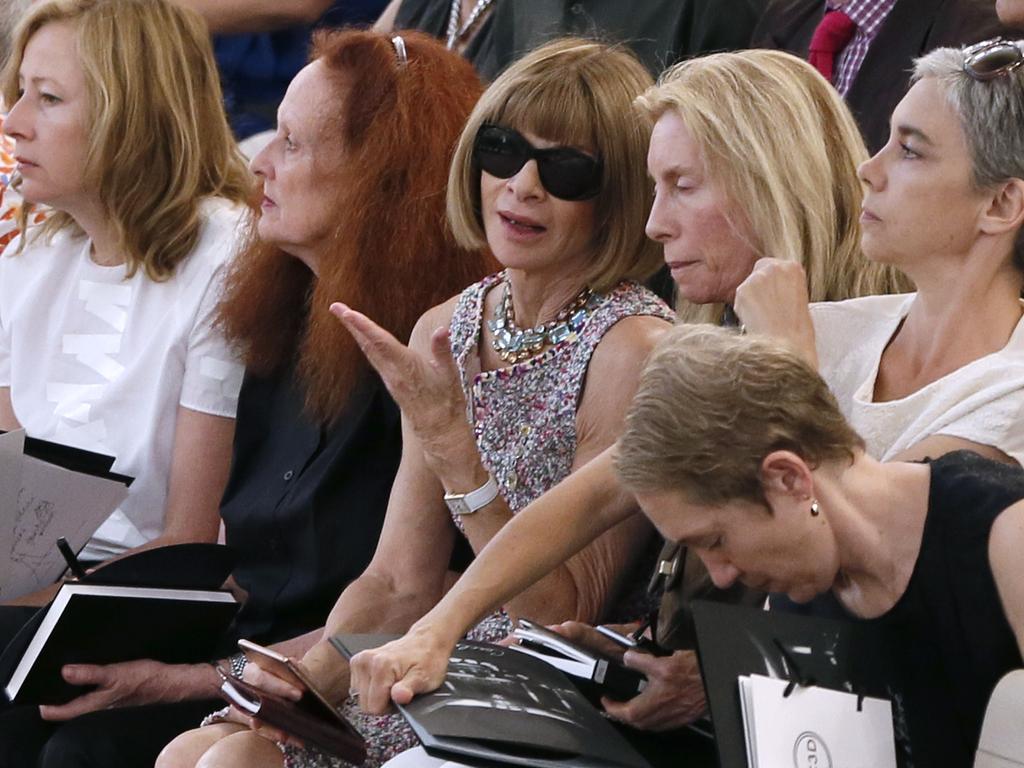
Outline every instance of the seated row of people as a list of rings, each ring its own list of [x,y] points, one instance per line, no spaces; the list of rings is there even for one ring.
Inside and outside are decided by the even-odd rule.
[[[710,145],[723,154],[732,144],[695,104],[711,103],[734,119],[744,111],[730,102],[730,87],[742,90],[738,102],[771,104],[774,128],[790,113],[793,126],[813,123],[816,115],[798,112],[803,102],[784,90],[805,70],[810,93],[832,93],[804,63],[777,54],[751,53],[713,56],[680,65],[640,102],[655,124],[649,160],[657,196],[647,229],[662,241],[681,296],[700,302],[729,301],[750,333],[780,335],[805,355],[799,375],[811,386],[820,355],[823,373],[848,365],[849,393],[838,392],[855,425],[885,424],[871,433],[870,450],[880,458],[921,458],[966,448],[1008,461],[1021,457],[1014,411],[1020,401],[1018,331],[1024,275],[1015,262],[1024,212],[1022,172],[1013,150],[1002,156],[981,125],[999,132],[1018,119],[1023,91],[1012,72],[985,71],[991,59],[1007,52],[994,48],[965,62],[962,52],[942,50],[919,63],[918,82],[896,112],[890,144],[858,170],[873,204],[862,215],[858,198],[835,205],[826,221],[859,220],[870,233],[863,242],[869,258],[901,268],[920,285],[917,294],[816,305],[813,323],[807,309],[808,280],[801,267],[782,259],[764,259],[757,236],[737,230],[736,209],[715,197],[731,187],[773,190],[762,169],[779,165],[762,144],[725,161],[699,148]],[[480,615],[504,602],[515,612],[517,595],[599,534],[631,517],[635,502],[615,486],[611,449],[508,522],[439,606],[415,624],[405,640],[356,660],[351,681],[336,654],[312,652],[303,659],[307,668],[341,695],[349,682],[370,712],[439,682],[451,645]],[[921,561],[919,582],[946,578],[952,565],[914,556],[921,540],[903,536],[909,547],[879,566],[855,560],[866,544],[835,533],[834,551],[820,565],[817,548],[808,558],[816,573],[783,574],[742,560],[773,540],[741,529],[729,533],[739,550],[722,564],[718,529],[692,536],[716,583],[723,587],[743,573],[753,586],[786,591],[804,601],[834,585],[853,616],[888,616]],[[1014,548],[1016,510],[1001,518],[1023,490],[1019,470],[991,470],[1001,494],[979,525],[994,529],[999,546],[971,554],[971,573],[993,572],[1000,587],[977,604],[999,620],[996,638],[966,635],[957,642],[995,651],[992,667],[967,676],[977,687],[956,691],[966,714],[937,731],[932,753],[969,761],[985,696],[1000,672],[1019,664],[1024,635],[1013,607],[1019,603],[1017,569],[1004,554]],[[463,405],[459,377],[447,362],[445,344],[418,342],[407,349],[364,315],[342,306],[338,312],[381,372],[423,446],[448,446]],[[649,417],[636,431],[638,442],[669,457],[693,448],[663,475],[699,478],[708,466],[722,465],[728,434],[737,429],[727,397],[718,411],[713,387],[691,408],[683,398],[658,412],[663,422],[694,421],[720,430],[719,440],[663,434]],[[164,765],[187,764],[206,748],[202,764],[281,764],[283,758],[238,725],[184,735],[164,753]],[[793,452],[806,468],[836,464],[849,454],[864,477],[875,467],[854,431],[844,424],[835,453],[815,455],[802,425],[754,458],[759,463],[776,450]],[[940,463],[942,480],[927,467],[915,467],[916,482],[949,484],[966,498],[984,492],[970,485],[991,466],[954,455]],[[668,534],[678,531],[658,512],[660,500],[684,484],[679,477],[636,494],[651,518]],[[727,478],[740,498],[760,500],[767,470],[754,465]],[[352,596],[343,596],[327,625],[330,633],[355,631]],[[902,579],[874,586],[893,599],[861,604],[866,588],[857,579],[875,583],[894,562]],[[884,339],[850,335],[851,315],[887,324]],[[837,517],[812,521],[818,526],[864,526],[860,518],[844,519],[844,494],[856,494],[855,490],[836,491]],[[327,765],[330,759],[285,748],[284,765]],[[784,71],[755,101],[756,71],[771,75],[774,56]],[[747,362],[734,356],[707,363],[732,380]],[[886,409],[852,409],[866,366],[875,368],[863,401]],[[680,359],[677,368],[707,373],[676,346],[653,362]],[[803,484],[794,491],[790,465],[779,485],[804,504],[812,500]],[[795,387],[781,386],[757,404],[770,412]],[[797,201],[800,175],[787,165],[790,176],[777,189]],[[920,633],[942,625],[944,616],[914,614]],[[804,406],[827,421],[829,404],[819,393]],[[962,679],[940,655],[926,671]],[[992,367],[1009,372],[1009,390],[993,382]],[[916,523],[908,516],[894,520],[894,537]],[[783,571],[794,560],[787,549],[770,566]],[[976,94],[953,102],[944,89],[955,87]],[[918,521],[923,529],[926,494],[918,486]],[[750,435],[778,435],[752,418]],[[974,177],[977,167],[999,168],[979,185]],[[758,204],[753,202],[742,224],[757,223]],[[888,350],[898,350],[918,363],[914,369]],[[506,186],[510,195],[519,189],[521,170]],[[272,687],[265,674],[255,670],[250,679]],[[916,206],[899,205],[909,186]],[[783,130],[774,134],[780,146],[792,135]],[[490,173],[481,157],[482,187]],[[702,84],[715,99],[699,99]],[[653,464],[645,452],[635,466]],[[885,472],[899,473],[899,464],[886,464]],[[683,333],[679,345],[698,344]],[[817,501],[809,517],[823,517]],[[830,198],[843,186],[828,184]],[[470,388],[470,413],[478,395]],[[821,152],[831,162],[842,154]],[[1003,98],[984,98],[995,89]],[[988,312],[969,311],[984,303]]]
[[[736,291],[734,308],[748,332],[781,338],[825,378],[839,403],[768,386],[758,349],[714,338],[704,341],[714,352],[709,361],[680,350],[699,337],[680,331],[651,364],[642,382],[674,393],[652,417],[638,395],[622,442],[544,496],[503,529],[434,611],[416,623],[403,640],[354,659],[350,682],[371,711],[438,685],[451,645],[471,618],[527,585],[602,531],[631,515],[634,493],[663,534],[689,542],[721,588],[737,580],[805,602],[831,587],[850,616],[912,622],[914,640],[934,636],[951,621],[945,610],[923,605],[917,590],[967,589],[978,594],[977,603],[956,618],[963,634],[928,641],[941,649],[919,659],[921,684],[957,700],[958,715],[946,711],[927,749],[927,764],[970,764],[985,700],[999,675],[1020,664],[1024,640],[1020,566],[1007,554],[1019,547],[1021,360],[1022,223],[1024,219],[1024,147],[1004,142],[1024,117],[1020,43],[995,42],[978,50],[938,50],[918,62],[914,85],[896,110],[889,143],[859,170],[868,191],[861,219],[867,258],[896,266],[916,282],[916,294],[808,305],[805,275],[796,264],[780,259],[761,259]],[[922,543],[928,484],[917,490],[918,515],[892,513],[891,527],[845,517],[864,501],[876,476],[841,492],[834,522],[820,503],[810,508],[815,525],[835,527],[832,553],[820,551],[814,537],[791,530],[792,539],[811,548],[799,558],[771,536],[736,527],[728,504],[764,505],[774,474],[767,464],[776,451],[791,451],[822,473],[857,478],[870,457],[897,461],[939,459],[928,468],[905,469],[941,488],[928,515],[928,542]],[[685,118],[689,104],[675,90],[717,57],[680,64],[641,102],[657,119],[650,158],[655,179],[659,128]],[[844,416],[831,429],[836,456],[817,456],[811,448],[813,429],[797,426],[804,411],[822,415],[837,406]],[[876,563],[858,559],[869,546],[844,528],[882,529]],[[806,506],[816,494],[790,473],[780,487]],[[660,664],[664,678],[693,664],[684,652]],[[746,410],[717,395],[731,387],[759,404]],[[722,496],[708,497],[702,484],[724,466]],[[932,535],[963,543],[941,557],[930,551]],[[676,386],[690,376],[701,396],[690,402]],[[745,471],[732,462],[748,448],[742,434],[754,444]],[[960,452],[963,448],[1015,466],[1010,470]],[[621,715],[649,715],[637,701],[618,710]],[[719,387],[709,368],[721,369],[733,383]],[[978,526],[955,533],[932,533],[946,525]],[[880,477],[900,473],[899,464],[885,465]],[[765,424],[755,408],[770,412],[777,423]],[[660,467],[656,481],[643,467]],[[986,659],[978,669],[967,658]]]
[[[324,36],[283,103],[276,138],[252,163],[264,186],[260,217],[236,260],[228,237],[203,289],[206,309],[187,316],[197,327],[163,356],[182,381],[216,379],[229,395],[231,360],[198,353],[188,373],[190,345],[225,334],[247,366],[229,486],[221,507],[230,543],[242,552],[236,579],[250,596],[234,635],[284,642],[342,703],[349,688],[348,672],[318,629],[331,599],[362,571],[373,550],[393,476],[381,541],[368,569],[339,597],[326,631],[405,631],[439,600],[445,626],[468,625],[497,606],[546,621],[636,616],[629,588],[650,536],[633,498],[617,487],[611,458],[645,359],[672,319],[668,309],[632,280],[647,278],[659,259],[642,226],[663,247],[684,305],[710,305],[704,319],[739,317],[749,331],[789,338],[809,358],[846,360],[852,340],[807,314],[807,303],[892,291],[902,284],[893,266],[922,281],[917,296],[894,299],[888,337],[864,353],[879,369],[865,402],[898,402],[951,381],[979,395],[966,413],[942,404],[911,443],[934,455],[965,446],[1016,459],[1012,410],[1024,377],[961,376],[1002,353],[1012,366],[1022,275],[1010,262],[1021,227],[1020,169],[973,133],[994,119],[992,103],[1020,110],[1020,72],[985,72],[983,56],[971,66],[989,82],[922,72],[889,144],[861,173],[881,203],[861,218],[857,167],[867,156],[847,108],[813,68],[786,54],[755,52],[714,56],[680,65],[639,101],[646,120],[634,118],[630,104],[651,82],[629,53],[584,41],[555,42],[513,65],[473,107],[479,87],[465,63],[426,37],[343,33]],[[142,65],[128,45],[108,72],[88,61],[130,23],[173,22],[181,31],[163,60],[172,74],[210,57],[200,26],[162,2],[75,0],[41,4],[27,19],[5,84],[26,199],[57,209],[44,232],[29,228],[3,267],[25,273],[4,281],[0,323],[10,348],[8,426],[23,418],[17,375],[41,359],[62,375],[72,361],[99,375],[62,389],[41,372],[43,391],[78,399],[72,409],[37,403],[40,412],[86,424],[105,391],[120,424],[136,419],[117,369],[136,364],[129,341],[99,338],[90,314],[134,339],[146,290],[97,291],[81,276],[55,298],[41,254],[74,244],[71,265],[116,276],[112,287],[177,285],[196,251],[171,270],[161,259],[177,241],[152,240],[155,268],[132,251],[134,228],[159,223],[131,186],[112,199],[88,149],[136,124],[116,105],[149,102],[124,74]],[[200,710],[217,688],[212,669],[134,662],[102,668],[68,668],[67,677],[100,689],[42,715],[51,720],[78,719],[57,728],[11,707],[0,715],[0,741],[14,764],[144,764]],[[235,721],[189,733],[164,753],[165,765],[214,764],[318,765],[327,756],[266,740]],[[194,131],[159,133],[125,153],[136,183],[168,156],[197,162],[196,178],[209,179]],[[161,477],[207,478],[216,511],[216,460],[176,442],[191,409],[183,384],[171,385],[179,428],[152,430],[184,454]],[[357,714],[350,700],[346,709],[373,738],[375,764],[412,742],[394,722]],[[443,600],[452,549],[462,535],[481,558]],[[392,681],[366,681],[372,658],[352,678],[366,709],[382,710]],[[892,179],[935,192],[904,218],[886,191]],[[429,614],[413,627],[418,649],[444,653],[451,639]],[[220,186],[170,193],[198,218]],[[951,101],[932,87],[940,79],[977,94],[1000,88],[1001,98]],[[491,253],[504,270],[422,313],[491,270]],[[402,408],[402,452],[397,462],[396,415],[384,385]],[[112,106],[91,96],[112,83],[122,90]],[[480,627],[493,638],[508,624],[501,612]],[[457,139],[448,190],[449,234],[443,223],[445,177]],[[857,247],[860,220],[870,232],[867,262]],[[160,478],[161,468],[143,460],[132,471]],[[216,100],[214,78],[193,87]],[[37,285],[34,302],[22,300],[22,285]],[[844,305],[871,318],[872,304]],[[909,424],[922,405],[895,416]],[[384,380],[369,374],[360,346]],[[275,686],[251,667],[246,677]],[[846,375],[860,388],[860,367]],[[990,311],[971,317],[975,301]]]

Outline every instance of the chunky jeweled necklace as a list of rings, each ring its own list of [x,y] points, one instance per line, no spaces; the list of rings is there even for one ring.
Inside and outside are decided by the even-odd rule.
[[[452,0],[447,31],[447,48],[451,50],[466,36],[483,14],[491,5],[494,0],[477,0],[465,23],[460,28],[461,6],[462,0]]]
[[[536,355],[546,347],[555,345],[575,335],[585,324],[590,313],[599,301],[588,286],[561,309],[554,320],[524,330],[516,327],[510,282],[505,278],[505,289],[502,299],[495,307],[492,320],[487,322],[492,334],[491,344],[496,353],[506,362],[515,363]]]

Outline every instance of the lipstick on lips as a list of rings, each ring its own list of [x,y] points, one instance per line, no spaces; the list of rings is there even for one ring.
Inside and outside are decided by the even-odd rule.
[[[863,222],[876,222],[881,220],[866,204],[862,204],[862,208],[860,216],[860,220]]]
[[[499,211],[498,215],[506,232],[516,238],[529,238],[537,236],[546,231],[545,227],[534,220],[528,217],[506,211]]]
[[[675,272],[683,269],[697,263],[696,261],[669,261],[665,264],[671,272]]]

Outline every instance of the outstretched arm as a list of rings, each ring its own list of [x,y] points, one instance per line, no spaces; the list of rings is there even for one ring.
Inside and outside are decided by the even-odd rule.
[[[416,694],[435,689],[443,680],[449,655],[457,640],[482,617],[512,598],[587,545],[592,540],[635,512],[635,500],[618,485],[612,458],[614,448],[610,448],[521,511],[492,540],[443,599],[411,628],[407,636],[378,650],[359,654],[352,661],[352,686],[361,692],[361,705],[370,712],[384,712],[392,700],[405,704]]]
[[[466,417],[467,407],[447,332],[455,302],[451,301],[426,313],[413,331],[408,348],[364,315],[337,303],[331,309],[347,327],[402,409],[423,449],[428,466],[448,493],[464,493],[483,486],[489,478]],[[646,542],[650,528],[639,514],[568,562],[561,562],[539,580],[531,583],[505,606],[514,615],[525,615],[544,623],[574,618],[590,622],[598,618]],[[607,448],[617,438],[649,351],[669,324],[653,317],[631,317],[620,321],[605,335],[592,356],[576,420],[577,445],[572,467],[573,471]],[[475,553],[480,553],[513,516],[509,506],[500,495],[484,507],[462,518],[463,528]],[[548,535],[561,535],[556,527]]]

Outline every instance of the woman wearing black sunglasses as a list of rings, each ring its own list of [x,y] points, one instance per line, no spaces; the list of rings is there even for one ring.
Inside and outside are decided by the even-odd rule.
[[[377,551],[369,568],[340,597],[328,621],[324,637],[301,661],[341,704],[348,691],[348,669],[327,638],[343,632],[403,632],[442,597],[455,538],[462,536],[479,552],[515,512],[615,442],[645,358],[656,338],[671,326],[672,310],[637,282],[650,276],[660,263],[657,247],[644,236],[643,219],[651,197],[643,166],[649,132],[630,115],[631,101],[651,83],[648,73],[630,53],[601,44],[566,39],[543,47],[513,65],[488,89],[470,117],[455,153],[448,189],[448,214],[456,240],[466,248],[488,249],[505,268],[424,315],[412,333],[409,349],[360,314],[338,304],[333,308],[380,372],[403,411],[403,456]],[[638,574],[633,567],[651,542],[651,528],[636,515],[506,604],[507,612],[544,622],[634,615],[637,609],[622,588],[646,580],[646,562]],[[368,736],[372,766],[416,741],[399,717],[379,718],[360,712],[354,696],[345,701],[346,714]],[[502,610],[479,623],[473,636],[497,641],[510,631],[509,616]],[[335,765],[334,758],[289,746],[284,749],[287,766]],[[232,756],[227,741],[217,753],[220,766],[246,752],[237,734],[230,739],[240,752]],[[246,674],[255,684],[276,685],[254,669]]]

